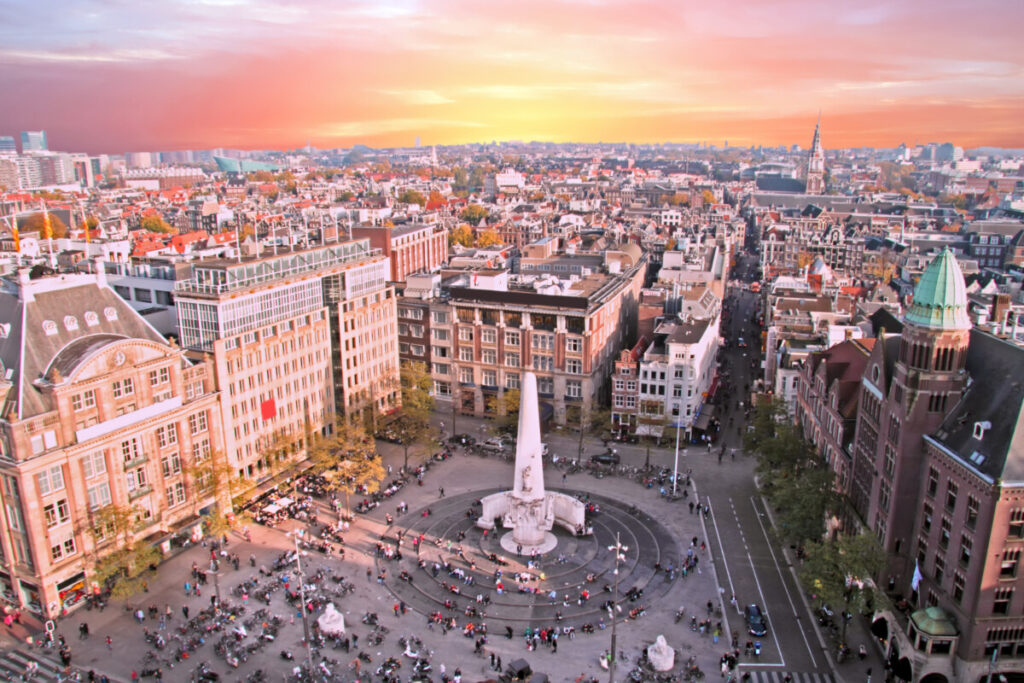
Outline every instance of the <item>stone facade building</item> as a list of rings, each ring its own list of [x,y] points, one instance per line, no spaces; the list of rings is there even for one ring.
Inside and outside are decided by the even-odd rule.
[[[93,588],[89,573],[94,557],[113,541],[90,534],[92,514],[110,505],[130,512],[139,527],[132,533],[136,541],[164,545],[175,532],[187,535],[198,522],[197,512],[215,500],[210,480],[202,476],[199,466],[216,458],[223,448],[219,401],[211,362],[186,356],[183,350],[169,343],[110,288],[100,267],[98,275],[59,275],[30,280],[26,270],[0,284],[0,358],[2,369],[3,406],[0,421],[0,488],[4,533],[0,535],[0,599],[50,618],[75,605]]]

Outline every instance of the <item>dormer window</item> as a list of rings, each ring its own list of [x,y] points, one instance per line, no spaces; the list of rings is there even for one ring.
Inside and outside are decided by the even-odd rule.
[[[42,323],[42,327],[45,334],[49,336],[54,335],[58,333],[58,329],[57,325],[54,321],[50,320],[44,320]]]
[[[69,315],[64,317],[63,322],[66,330],[71,331],[75,331],[79,329],[78,321],[76,317]]]
[[[106,307],[104,310],[104,315],[108,321],[116,321],[118,316],[117,315],[117,310],[113,307]]]
[[[93,311],[88,311],[84,313],[84,318],[86,325],[90,326],[95,326],[99,324],[98,315]]]
[[[974,430],[973,434],[974,438],[978,440],[982,440],[987,430],[991,429],[992,425],[990,421],[983,421],[974,423]]]

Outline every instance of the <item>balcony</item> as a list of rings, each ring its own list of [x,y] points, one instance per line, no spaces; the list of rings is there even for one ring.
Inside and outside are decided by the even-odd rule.
[[[133,501],[141,497],[149,494],[153,492],[153,488],[150,484],[142,487],[137,488],[132,491],[128,492],[128,497],[129,501]]]
[[[149,459],[147,455],[141,454],[131,459],[125,460],[124,459],[123,466],[126,471],[134,468],[143,464],[147,463]]]

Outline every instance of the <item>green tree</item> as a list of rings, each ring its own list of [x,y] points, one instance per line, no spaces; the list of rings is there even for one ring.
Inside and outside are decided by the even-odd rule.
[[[434,409],[434,399],[430,392],[432,385],[432,379],[424,363],[407,361],[402,364],[400,372],[402,392],[402,409],[399,418],[392,423],[391,428],[399,438],[404,452],[403,470],[408,470],[409,448],[418,445],[431,445],[435,440],[435,433],[429,421]]]
[[[352,192],[347,190],[339,193],[336,198],[335,201],[339,203],[343,202],[350,201],[355,198],[355,194]]]
[[[460,219],[475,227],[480,223],[480,221],[488,218],[489,214],[486,208],[478,204],[471,204],[464,209],[460,214]]]
[[[42,211],[30,215],[23,221],[19,221],[19,230],[21,233],[34,232],[38,232],[41,237],[45,237],[44,233],[45,215]],[[49,215],[51,231],[53,239],[66,237],[67,231],[67,226],[59,217],[52,213]]]
[[[266,183],[274,181],[274,174],[267,170],[259,170],[251,173],[247,176],[250,181]]]
[[[426,205],[426,197],[421,193],[415,190],[407,189],[399,195],[398,200],[400,203],[409,204],[417,204],[422,207]]]
[[[804,439],[799,428],[790,417],[785,403],[780,397],[757,404],[751,430],[744,436],[744,449],[758,455],[757,472],[763,491],[778,514],[778,532],[783,539],[799,544],[820,539],[824,533],[824,527],[827,514],[840,510],[841,500],[834,488],[834,473],[817,454],[813,445]]]
[[[159,550],[149,543],[136,541],[135,533],[140,528],[141,508],[109,505],[92,512],[86,530],[93,540],[97,557],[92,573],[94,582],[110,587],[112,596],[116,599],[124,599],[141,592],[145,584],[155,572],[155,566],[161,560]]]
[[[577,459],[582,462],[584,447],[584,437],[590,435],[598,436],[608,430],[611,412],[607,407],[592,404],[588,406],[578,405],[570,405],[567,409],[567,422],[575,427],[578,433],[578,444]]]
[[[493,431],[499,434],[505,434],[514,432],[518,426],[521,394],[518,388],[506,389],[499,394],[487,398],[487,411],[494,421]]]
[[[453,177],[452,184],[453,188],[464,190],[468,188],[468,175],[466,170],[461,167],[456,167],[453,171]]]
[[[826,603],[835,608],[841,606],[844,613],[864,610],[875,598],[875,579],[885,567],[886,561],[885,553],[872,533],[864,533],[855,535],[847,535],[821,542],[812,543],[807,546],[804,560],[797,573],[803,587],[818,604]],[[841,629],[840,642],[845,644],[847,619],[841,616]]]
[[[479,190],[483,188],[485,180],[485,173],[483,168],[479,166],[475,166],[471,169],[468,181],[469,188],[473,190]]]
[[[322,473],[330,486],[345,493],[346,499],[346,509],[351,513],[350,498],[352,493],[364,486],[369,494],[379,490],[381,480],[386,476],[386,471],[376,450],[373,440],[360,425],[339,420],[330,436],[318,439],[310,446],[310,457],[313,462],[315,470]]]
[[[142,218],[140,222],[140,228],[151,232],[169,234],[177,231],[167,223],[161,216],[155,215],[150,215]]]
[[[449,245],[459,244],[465,247],[472,247],[474,240],[473,230],[467,224],[461,224],[449,233]]]

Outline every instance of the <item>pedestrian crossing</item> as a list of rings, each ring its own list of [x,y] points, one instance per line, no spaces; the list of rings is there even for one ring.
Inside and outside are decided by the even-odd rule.
[[[765,670],[755,671],[744,669],[739,678],[740,682],[747,681],[751,683],[802,683],[836,683],[833,674],[790,672],[771,670]]]
[[[0,652],[0,677],[6,680],[22,680],[18,678],[27,671],[30,663],[34,663],[37,668],[31,680],[41,683],[50,683],[68,679],[62,674],[58,664],[48,659],[31,652],[15,649]]]

